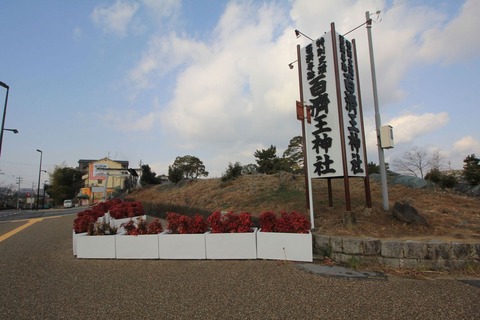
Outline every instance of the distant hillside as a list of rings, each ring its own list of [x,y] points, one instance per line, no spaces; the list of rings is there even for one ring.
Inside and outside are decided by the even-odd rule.
[[[414,189],[399,185],[389,186],[390,209],[396,201],[407,200],[427,219],[431,227],[416,227],[403,224],[393,219],[389,213],[383,210],[381,188],[378,182],[371,181],[372,209],[365,211],[364,179],[350,179],[350,189],[352,209],[356,214],[357,225],[348,227],[343,225],[342,218],[345,211],[343,179],[332,179],[333,193],[333,208],[328,207],[328,192],[326,180],[313,180],[315,227],[319,232],[329,234],[343,234],[385,237],[442,237],[458,239],[480,239],[480,199],[429,189]],[[203,179],[184,181],[176,185],[169,183],[140,189],[130,194],[129,198],[141,201],[147,209],[148,214],[163,217],[166,210],[192,214],[196,212],[206,215],[214,211],[250,212],[255,217],[265,211],[297,211],[307,215],[304,176],[285,173],[272,175],[246,175],[231,181],[223,182],[219,179]]]

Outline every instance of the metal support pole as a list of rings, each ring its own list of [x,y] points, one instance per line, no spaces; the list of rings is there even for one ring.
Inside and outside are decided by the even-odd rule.
[[[41,175],[42,169],[41,171],[42,165],[42,160],[43,154],[42,150],[37,149],[37,150],[35,151],[40,152],[40,160],[39,173],[37,189],[36,209],[36,211],[38,211],[39,203],[39,199],[40,195],[39,193],[40,185]]]
[[[309,212],[311,223],[311,229],[314,230],[314,217],[313,204],[312,187],[311,180],[309,175],[308,160],[308,155],[307,140],[306,136],[307,132],[306,127],[308,122],[307,118],[306,109],[307,108],[303,100],[303,94],[302,71],[301,60],[300,45],[297,45],[297,55],[298,71],[299,81],[300,101],[302,105],[303,118],[302,123],[303,148],[304,160],[304,174],[305,178],[306,198],[306,204]]]
[[[22,177],[17,177],[18,188],[17,193],[17,210],[21,209],[20,208],[20,189],[21,183],[23,179]]]
[[[301,121],[302,129],[302,134],[303,146],[302,148],[304,161],[304,174],[306,194],[306,208],[309,209],[309,186],[308,182],[309,178],[307,163],[306,144],[306,138],[305,123],[306,119],[304,115]],[[300,45],[297,45],[297,62],[299,82],[300,102],[302,106],[302,112],[305,116],[303,110],[304,106],[303,95],[303,87],[302,74],[300,57]]]
[[[371,21],[370,14],[367,10],[366,15],[367,24],[366,25],[368,38],[370,58],[371,70],[372,83],[374,100],[375,116],[376,131],[377,139],[377,146],[378,150],[381,181],[382,190],[383,208],[385,211],[389,210],[388,190],[387,183],[386,166],[385,164],[384,151],[381,146],[380,134],[381,122],[379,110],[378,95],[377,91],[376,76],[374,58],[372,39],[371,30]]]
[[[4,107],[3,116],[0,134],[0,156],[1,154],[2,145],[3,141],[3,137],[5,121],[7,108],[8,99],[9,91],[9,86],[3,82],[0,81],[0,86],[1,86],[7,89],[6,95]]]

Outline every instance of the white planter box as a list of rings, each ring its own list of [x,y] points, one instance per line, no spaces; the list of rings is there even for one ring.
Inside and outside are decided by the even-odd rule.
[[[294,233],[261,232],[261,228],[257,233],[257,255],[259,259],[265,259],[284,260],[313,262],[313,256],[312,235],[310,231],[308,234]]]
[[[86,258],[109,259],[115,259],[116,255],[115,250],[115,236],[111,235],[95,236],[86,235],[76,238],[77,250],[77,258]]]
[[[166,231],[158,235],[159,243],[159,255],[160,259],[206,259],[205,238],[205,234],[171,234]]]
[[[245,233],[211,233],[209,232],[205,234],[206,240],[206,253],[207,259],[257,259],[257,249],[256,240],[257,228],[254,228],[253,232]]]
[[[86,232],[82,233],[78,233],[78,234],[73,231],[72,238],[72,243],[73,255],[76,256],[77,254],[77,238],[79,237],[86,236],[87,234]]]
[[[159,259],[159,249],[158,234],[147,234],[138,236],[128,235],[115,235],[116,259]]]

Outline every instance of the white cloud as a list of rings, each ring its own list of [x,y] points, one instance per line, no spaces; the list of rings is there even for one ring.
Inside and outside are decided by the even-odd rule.
[[[480,2],[477,0],[466,0],[459,13],[455,18],[448,22],[442,21],[444,23],[427,30],[423,35],[423,44],[421,50],[422,56],[426,59],[437,59],[449,63],[459,59],[470,59],[478,57],[480,53],[480,41],[478,41],[478,31],[480,27],[480,21],[478,18],[480,15]]]
[[[141,0],[142,3],[146,6],[148,10],[153,12],[156,15],[160,17],[167,17],[176,15],[178,11],[181,7],[181,0]]]
[[[125,36],[127,32],[128,26],[139,7],[138,3],[133,3],[119,0],[109,7],[103,6],[99,6],[95,7],[91,15],[91,17],[94,23],[102,27],[105,33],[111,33],[115,34],[119,36]]]
[[[422,135],[436,130],[446,125],[449,120],[448,114],[445,111],[440,113],[425,113],[420,115],[410,114],[400,116],[389,121],[388,123],[393,127],[395,143],[403,143],[410,142]]]
[[[480,141],[477,140],[471,136],[466,136],[459,140],[454,143],[454,150],[457,152],[461,152],[467,154],[475,153],[480,154]]]
[[[331,21],[336,21],[336,30],[342,34],[365,22],[365,11],[385,8],[388,2],[381,0],[342,0],[317,2],[305,0],[291,1],[291,8],[281,7],[277,3],[259,4],[252,2],[229,2],[208,40],[200,40],[180,31],[168,33],[160,32],[151,37],[135,67],[128,72],[128,79],[136,89],[136,94],[150,94],[168,96],[145,117],[129,112],[129,121],[138,122],[138,128],[146,129],[160,126],[166,135],[162,137],[182,150],[208,150],[211,154],[208,161],[221,172],[230,161],[253,162],[253,153],[256,149],[274,144],[279,149],[286,147],[290,138],[301,133],[300,123],[295,120],[294,104],[298,97],[297,69],[289,70],[288,64],[296,59],[296,44],[304,45],[309,41],[305,38],[296,39],[294,33],[295,28],[314,38],[329,30]],[[435,113],[423,111],[398,115],[398,111],[389,109],[389,105],[405,98],[406,94],[401,84],[412,69],[425,61],[426,48],[431,45],[436,32],[454,30],[457,23],[467,16],[464,9],[460,16],[448,22],[440,10],[411,3],[385,10],[372,28],[379,94],[382,108],[393,119],[388,123],[393,126],[396,144],[408,143],[418,137],[442,128],[450,120],[446,112]],[[360,70],[364,110],[371,114],[372,96],[368,47],[365,26],[346,36],[356,39]],[[377,144],[371,118],[366,118],[367,143],[370,149]],[[181,7],[178,2],[170,2],[171,6],[157,8],[159,15],[168,15],[169,8],[174,11]],[[152,6],[158,2],[144,0],[144,5]],[[113,123],[122,123],[121,119],[112,118]],[[168,78],[168,89],[163,85]],[[473,3],[467,0],[465,8]]]
[[[154,125],[158,120],[158,116],[155,112],[151,112],[145,115],[139,115],[137,112],[133,111],[126,112],[126,114],[119,114],[118,111],[108,111],[107,113],[99,116],[100,119],[116,130],[125,132],[148,131],[152,129]]]
[[[218,36],[209,47],[208,54],[203,54],[197,59],[192,59],[178,76],[174,97],[161,117],[164,125],[176,132],[178,138],[193,146],[205,142],[222,146],[240,144],[253,139],[271,138],[273,143],[279,136],[288,142],[292,133],[292,121],[295,125],[294,105],[296,74],[289,69],[287,65],[291,60],[290,56],[295,47],[290,37],[281,36],[277,39],[272,39],[274,31],[280,21],[278,17],[283,14],[278,7],[266,5],[256,7],[231,3],[220,20],[215,31]],[[171,48],[176,51],[176,44],[172,42]]]
[[[210,56],[210,52],[206,44],[185,38],[178,37],[174,32],[166,36],[155,36],[148,42],[148,47],[140,60],[136,65],[129,73],[129,78],[134,84],[137,90],[142,90],[150,87],[155,84],[158,79],[181,65],[186,64],[190,65],[201,60],[207,60]]]

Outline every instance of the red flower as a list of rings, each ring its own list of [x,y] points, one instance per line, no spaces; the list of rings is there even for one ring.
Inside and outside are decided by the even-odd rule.
[[[167,213],[166,218],[168,225],[167,224],[168,231],[169,229],[171,233],[178,234],[179,232],[179,227],[180,223],[179,218],[180,220],[180,215],[176,213],[170,212],[171,213]]]
[[[224,215],[217,211],[213,213],[208,217],[207,221],[209,222],[212,233],[228,233],[251,232],[252,222],[250,213],[243,212],[239,215],[233,212],[229,212]]]
[[[149,224],[147,230],[147,234],[158,234],[162,232],[163,232],[163,228],[159,219],[157,218]]]
[[[308,233],[311,227],[310,222],[305,216],[297,212],[287,213],[283,211],[278,219],[274,212],[265,212],[260,215],[260,226],[263,232],[273,232],[296,233]]]
[[[195,214],[193,218],[191,218],[189,227],[190,231],[189,233],[194,234],[204,233],[208,230],[208,226],[206,221],[204,217],[198,214]]]
[[[97,219],[95,216],[91,215],[80,215],[75,218],[73,226],[75,233],[80,233],[87,232],[89,227],[89,225],[93,225],[95,223]]]
[[[107,202],[108,210],[112,218],[117,219],[127,218],[131,217],[140,216],[144,214],[144,209],[140,202],[137,201],[133,202],[122,202],[121,200],[113,201],[118,199],[114,199]]]
[[[215,212],[214,212],[207,218],[207,222],[209,223],[211,230],[212,233],[224,233],[224,226],[221,212],[217,211]]]
[[[136,236],[139,235],[146,234],[148,233],[147,228],[147,224],[146,220],[142,219],[138,219],[136,223],[132,218],[131,220],[122,224],[125,230],[127,235],[132,235]]]
[[[194,217],[190,217],[182,215],[175,213],[168,213],[166,218],[168,223],[168,229],[171,233],[176,234],[192,234],[203,233],[207,231],[207,224],[205,218],[195,213]]]
[[[260,222],[260,226],[263,232],[275,232],[276,213],[268,211],[263,213],[262,213],[259,218]]]

